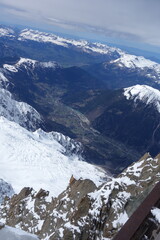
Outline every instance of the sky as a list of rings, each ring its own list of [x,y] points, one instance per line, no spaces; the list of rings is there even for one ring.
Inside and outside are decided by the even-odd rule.
[[[160,0],[79,0],[23,0],[0,0],[0,23],[6,23],[19,24],[36,28],[45,29],[49,31],[66,33],[84,37],[94,38],[100,40],[114,42],[121,44],[130,44],[135,47],[139,46],[150,49],[151,47],[156,51],[160,51]]]

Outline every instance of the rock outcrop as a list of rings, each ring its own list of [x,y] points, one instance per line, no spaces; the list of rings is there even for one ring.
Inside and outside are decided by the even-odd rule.
[[[14,195],[11,199],[5,199],[5,201],[0,208],[0,218],[6,221],[6,224],[12,226],[17,227],[35,234],[41,239],[46,240],[56,240],[61,239],[65,240],[72,239],[77,240],[112,239],[115,235],[128,219],[135,210],[145,198],[155,185],[160,179],[160,155],[154,158],[152,158],[149,154],[145,154],[139,161],[134,163],[115,178],[110,179],[104,184],[97,188],[91,180],[76,180],[72,175],[68,188],[56,198],[49,199],[48,192],[41,189],[37,194],[32,188],[24,188],[18,195]]]

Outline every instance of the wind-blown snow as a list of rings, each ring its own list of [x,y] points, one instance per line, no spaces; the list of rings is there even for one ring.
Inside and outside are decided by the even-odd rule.
[[[3,116],[7,118],[8,120],[13,121],[28,129],[33,130],[37,129],[37,127],[39,127],[42,121],[40,116],[38,112],[32,107],[26,103],[22,102],[19,102],[13,99],[12,94],[8,91],[2,88],[0,88],[0,116]]]
[[[141,101],[148,105],[149,104],[153,104],[156,108],[159,113],[160,111],[160,91],[149,86],[145,85],[137,85],[127,88],[124,89],[124,96],[125,96],[127,100],[133,99],[136,103],[136,101]]]
[[[27,186],[32,187],[36,190],[42,188],[50,191],[53,196],[56,196],[66,188],[72,175],[79,180],[80,177],[85,178],[89,178],[95,182],[96,184],[100,184],[105,174],[103,171],[83,161],[80,161],[78,155],[67,156],[65,153],[66,149],[59,143],[57,141],[37,132],[32,133],[21,127],[17,123],[11,122],[4,118],[0,116],[0,144],[1,148],[0,153],[0,176],[6,181],[12,184],[15,192],[19,192],[22,188]]]
[[[12,227],[6,226],[4,228],[0,229],[0,239],[3,240],[36,240],[40,239],[38,237],[34,235],[18,229]]]

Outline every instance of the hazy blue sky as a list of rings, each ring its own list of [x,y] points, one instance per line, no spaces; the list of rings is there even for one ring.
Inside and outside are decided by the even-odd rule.
[[[98,39],[116,41],[120,43],[133,41],[136,47],[137,42],[141,45],[148,46],[145,44],[156,45],[155,49],[160,49],[160,0],[78,0],[6,0],[0,0],[0,21],[4,22],[27,25],[54,31],[59,31],[74,34],[78,34],[82,36],[94,37]]]

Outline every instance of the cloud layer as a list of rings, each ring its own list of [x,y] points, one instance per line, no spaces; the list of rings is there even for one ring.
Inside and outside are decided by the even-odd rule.
[[[160,16],[159,12],[160,8],[160,0],[131,0],[133,1],[125,0],[83,0],[79,1],[75,0],[27,0],[0,0],[0,7],[3,12],[1,15],[0,20],[3,21],[2,17],[9,17],[13,21],[21,21],[27,25],[28,21],[33,23],[45,26],[50,26],[54,25],[69,29],[93,32],[103,34],[107,36],[128,40],[138,41],[160,46],[160,33],[159,29],[160,25]]]

